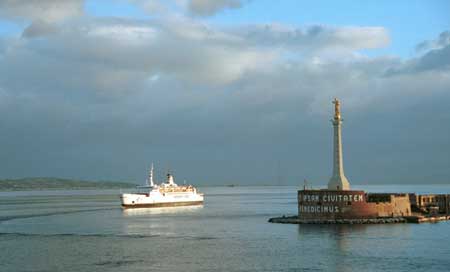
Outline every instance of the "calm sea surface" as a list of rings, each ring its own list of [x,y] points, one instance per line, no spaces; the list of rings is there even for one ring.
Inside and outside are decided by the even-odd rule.
[[[204,206],[196,207],[121,210],[117,191],[50,191],[28,192],[0,192],[0,271],[207,271],[450,271],[450,221],[433,224],[344,225],[288,225],[266,223],[269,218],[285,214],[292,215],[296,213],[296,187],[281,187],[218,187],[200,188],[206,195]],[[450,185],[431,186],[362,186],[358,187],[372,192],[391,191],[430,193],[450,193]]]

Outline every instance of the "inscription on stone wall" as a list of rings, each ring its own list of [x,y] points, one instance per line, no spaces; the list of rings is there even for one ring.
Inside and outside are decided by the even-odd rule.
[[[341,204],[350,204],[350,206],[352,202],[364,202],[364,194],[299,194],[299,213],[337,213],[342,212],[342,209],[340,208]]]
[[[342,194],[336,195],[338,194],[326,194],[322,195],[314,194],[306,194],[302,195],[299,195],[300,199],[298,200],[305,202],[358,202],[362,202],[363,200],[363,195],[361,194],[347,194],[349,195]]]
[[[299,207],[299,211],[303,213],[339,213],[340,211],[340,210],[338,206],[310,206],[300,205]]]

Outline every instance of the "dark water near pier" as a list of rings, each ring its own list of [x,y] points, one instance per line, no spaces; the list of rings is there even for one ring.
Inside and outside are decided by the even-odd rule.
[[[269,224],[269,217],[296,214],[296,187],[212,187],[201,189],[207,196],[203,207],[192,207],[122,210],[119,206],[118,191],[94,191],[0,192],[0,271],[320,271],[450,271],[450,222],[442,222],[435,224],[416,224],[325,226]],[[370,191],[382,191],[432,193],[450,193],[450,185],[431,186],[359,186]]]

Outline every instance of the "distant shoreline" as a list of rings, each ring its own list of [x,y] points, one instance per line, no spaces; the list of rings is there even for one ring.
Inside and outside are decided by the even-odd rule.
[[[32,177],[28,178],[8,179],[0,179],[0,192],[27,191],[42,191],[49,190],[47,191],[64,190],[85,190],[108,189],[127,189],[134,188],[139,185],[133,182],[115,181],[94,181],[47,177]],[[236,188],[257,187],[298,187],[298,189],[304,188],[302,184],[247,184],[230,183],[226,184],[210,184],[198,185],[199,188],[222,187]],[[389,184],[356,184],[352,187],[361,187],[368,186],[375,187],[384,186],[388,187],[393,186],[411,186],[426,187],[434,185],[445,186],[450,186],[448,183],[422,184],[401,184],[391,183]],[[316,189],[325,188],[326,185],[317,185]]]
[[[105,181],[93,181],[79,180],[58,178],[36,177],[31,178],[11,179],[0,179],[0,191],[33,191],[56,190],[78,190],[111,189],[120,189],[133,188],[138,184],[127,182]]]

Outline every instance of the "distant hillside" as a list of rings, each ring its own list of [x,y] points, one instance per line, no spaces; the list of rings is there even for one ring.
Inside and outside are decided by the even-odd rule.
[[[0,180],[0,191],[8,191],[31,190],[46,190],[69,189],[111,189],[128,188],[135,187],[136,184],[124,182],[95,181],[89,181],[68,179],[56,178],[42,177],[37,178],[8,179]]]

